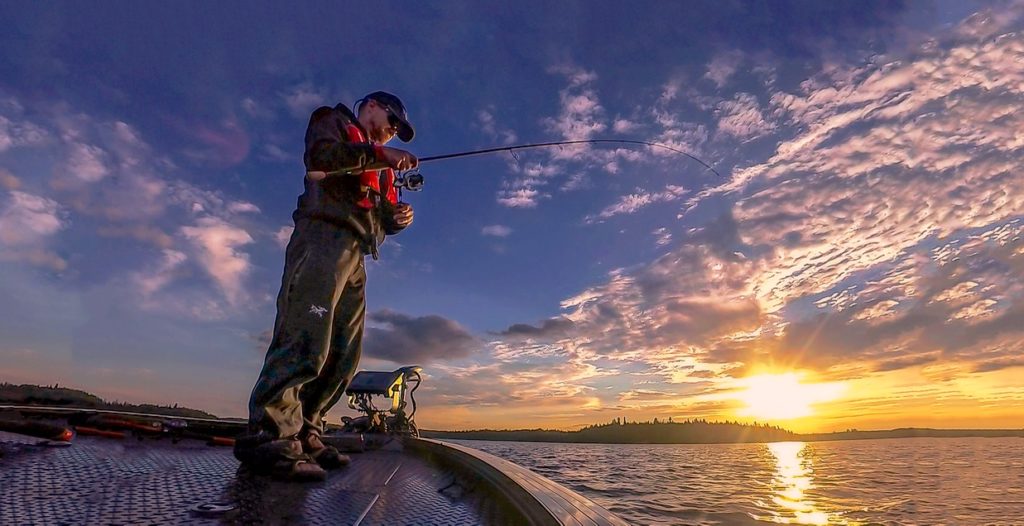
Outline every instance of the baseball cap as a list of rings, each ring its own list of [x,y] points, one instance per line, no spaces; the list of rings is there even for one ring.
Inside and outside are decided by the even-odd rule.
[[[389,122],[398,129],[397,135],[401,141],[408,142],[413,139],[415,132],[413,126],[409,123],[405,106],[398,97],[390,93],[382,91],[377,91],[366,95],[365,100],[373,100],[384,106],[388,110],[389,116]]]

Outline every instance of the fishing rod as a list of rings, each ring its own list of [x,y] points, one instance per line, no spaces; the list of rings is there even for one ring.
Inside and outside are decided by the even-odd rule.
[[[710,165],[688,152],[666,145],[647,141],[614,139],[586,139],[584,140],[574,140],[523,144],[519,145],[490,148],[440,155],[425,157],[418,159],[419,164],[436,161],[507,151],[511,153],[517,150],[581,144],[608,143],[641,145],[668,150],[685,156],[697,162],[720,178],[721,174]],[[424,180],[417,167],[404,172],[397,176],[394,183],[397,188],[418,191],[423,190]],[[327,176],[352,172],[341,170],[335,171],[312,171],[306,173],[311,180],[320,180]],[[366,169],[378,169],[373,164]]]
[[[419,163],[448,159],[506,151],[512,152],[513,150],[579,144],[606,143],[634,144],[662,148],[686,156],[702,165],[717,176],[721,176],[714,168],[698,158],[684,151],[665,145],[652,142],[633,140],[604,139],[579,140],[535,143],[512,146],[491,148],[457,153],[420,158]]]

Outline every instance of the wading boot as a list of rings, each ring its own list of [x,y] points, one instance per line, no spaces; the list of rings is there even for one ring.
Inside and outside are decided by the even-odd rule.
[[[242,464],[257,474],[267,475],[280,480],[303,482],[322,481],[327,479],[327,472],[308,455],[303,452],[303,446],[298,439],[284,439],[268,441],[260,441],[258,437],[246,437],[236,440],[234,455]]]
[[[325,469],[338,469],[347,466],[351,461],[350,457],[339,452],[335,447],[324,444],[321,439],[318,433],[311,431],[304,431],[300,436],[300,440],[303,452],[311,458],[321,467]]]

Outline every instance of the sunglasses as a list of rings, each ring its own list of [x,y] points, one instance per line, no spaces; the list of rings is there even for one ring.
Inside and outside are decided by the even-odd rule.
[[[401,129],[401,120],[397,116],[396,112],[388,105],[375,100],[374,102],[389,115],[387,118],[389,124],[396,132]]]

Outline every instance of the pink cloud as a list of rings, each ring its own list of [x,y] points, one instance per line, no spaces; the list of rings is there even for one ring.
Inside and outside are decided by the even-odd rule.
[[[26,121],[13,121],[0,114],[0,152],[17,147],[24,147],[33,146],[45,143],[48,139],[49,135],[47,131],[33,123]]]
[[[537,190],[529,188],[523,188],[515,190],[504,190],[499,193],[498,204],[512,208],[532,208],[537,206],[538,199],[543,196]]]
[[[283,226],[273,235],[275,242],[282,248],[286,248],[289,242],[294,230],[294,226]]]
[[[679,199],[688,192],[684,187],[673,185],[667,185],[664,191],[651,193],[638,189],[637,192],[621,196],[618,202],[603,209],[596,217],[588,216],[584,221],[591,224],[598,219],[606,219],[618,215],[626,215],[635,213],[641,209],[656,203],[675,201]]]
[[[742,140],[753,139],[775,130],[777,125],[767,120],[755,97],[747,93],[739,93],[731,100],[722,102],[718,105],[717,112],[720,117],[718,123],[718,133]]]
[[[243,229],[234,226],[221,219],[213,217],[204,217],[197,220],[194,226],[182,227],[181,232],[197,249],[198,259],[206,271],[219,286],[229,303],[237,304],[247,295],[243,285],[243,280],[251,269],[250,256],[239,249],[253,242],[252,237]]]
[[[587,86],[597,79],[596,74],[575,68],[568,67],[555,70],[565,75],[569,81],[569,86],[560,91],[561,113],[558,117],[545,119],[544,122],[548,128],[566,140],[579,140],[592,138],[595,134],[607,129],[604,115],[605,111],[599,101],[595,90]]]
[[[245,160],[250,152],[251,142],[249,135],[241,126],[237,120],[230,118],[224,120],[216,125],[202,124],[194,124],[186,128],[187,133],[203,144],[203,148],[186,150],[186,154],[201,161],[212,162],[221,166],[234,166]]]
[[[55,234],[66,227],[68,223],[58,203],[51,199],[20,191],[10,191],[0,207],[0,259],[11,261],[24,261],[37,266],[47,267],[60,272],[66,268],[67,262],[61,257],[52,252],[49,247]]]

